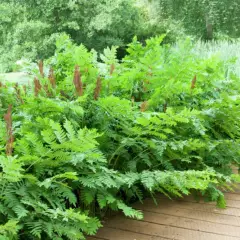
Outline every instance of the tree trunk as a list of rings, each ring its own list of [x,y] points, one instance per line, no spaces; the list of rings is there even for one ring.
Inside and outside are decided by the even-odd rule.
[[[206,36],[207,40],[212,40],[213,38],[213,25],[211,20],[209,16],[209,14],[207,14],[206,17]]]

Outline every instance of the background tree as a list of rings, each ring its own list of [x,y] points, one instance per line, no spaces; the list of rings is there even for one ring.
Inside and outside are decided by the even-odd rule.
[[[0,65],[9,64],[5,68],[12,70],[9,66],[17,60],[23,57],[33,60],[40,59],[44,59],[54,54],[56,38],[59,34],[66,33],[78,44],[82,43],[89,49],[93,48],[100,51],[107,46],[116,45],[120,47],[120,51],[124,50],[126,46],[136,34],[142,40],[154,35],[165,33],[170,26],[165,20],[161,22],[151,22],[150,14],[146,10],[146,6],[137,4],[136,0],[93,0],[89,1],[81,0],[73,0],[69,1],[61,0],[51,0],[53,1],[43,0],[39,1],[33,0],[3,0],[0,9],[5,12],[1,17],[0,27],[2,47],[2,53],[5,57],[1,57]],[[12,21],[11,16],[19,16]],[[172,39],[171,35],[167,38]],[[8,61],[5,61],[7,55]]]
[[[240,2],[237,0],[200,0],[102,0],[73,0],[69,1],[61,0],[2,0],[0,4],[0,62],[1,70],[10,71],[14,70],[14,63],[21,58],[27,58],[33,61],[50,57],[54,54],[56,38],[59,34],[66,33],[78,44],[83,44],[89,49],[93,48],[98,51],[102,51],[105,47],[115,45],[119,46],[118,58],[121,58],[125,53],[126,46],[136,34],[141,42],[150,37],[168,32],[164,42],[172,42],[185,34],[206,40],[225,38],[238,38],[240,35]]]
[[[160,0],[143,0],[144,3],[150,5],[153,13],[152,17],[159,19],[163,18],[166,19],[172,19],[176,20],[181,21],[188,34],[205,39],[219,38],[221,36],[227,36],[237,38],[240,36],[240,28],[239,24],[240,16],[240,2],[237,0],[225,0],[221,1],[215,0]]]

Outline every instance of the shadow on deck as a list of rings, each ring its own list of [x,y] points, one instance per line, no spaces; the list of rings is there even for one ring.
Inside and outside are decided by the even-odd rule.
[[[170,200],[163,197],[159,197],[159,204],[157,207],[152,200],[148,199],[142,204],[139,203],[134,205],[134,207],[143,211],[144,215],[144,219],[140,221],[126,218],[120,214],[106,221],[103,228],[99,230],[98,234],[94,237],[87,238],[90,240],[156,240],[168,240],[166,239],[176,240],[240,240],[240,191],[233,193],[226,193],[227,209],[220,209],[216,207],[215,203],[196,202],[193,197],[189,197],[179,200]]]

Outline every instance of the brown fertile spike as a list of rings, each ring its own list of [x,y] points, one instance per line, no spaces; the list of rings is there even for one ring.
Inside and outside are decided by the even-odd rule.
[[[113,64],[111,64],[110,69],[110,75],[112,75],[115,69],[115,65]]]
[[[78,82],[79,76],[80,78],[80,72],[79,67],[77,64],[75,67],[74,73],[74,77],[73,82],[75,86],[75,88]]]
[[[35,77],[34,80],[34,90],[35,96],[38,96],[39,92],[40,91],[42,87],[39,80]]]
[[[80,74],[79,85],[79,91],[78,92],[79,96],[83,96],[83,84],[81,79],[81,75]]]
[[[101,78],[99,76],[96,83],[96,87],[94,91],[94,100],[97,100],[99,97],[101,89],[101,84],[102,86],[101,82]]]
[[[50,67],[49,74],[48,78],[53,88],[57,87],[56,86],[56,80],[54,74],[54,70],[51,68]]]
[[[144,101],[140,106],[140,108],[141,112],[145,112],[146,111],[148,106],[148,102],[146,101]]]
[[[83,84],[81,78],[81,74],[79,68],[79,66],[77,65],[75,66],[74,77],[73,82],[75,86],[76,91],[78,96],[82,96],[83,94]]]
[[[44,76],[43,63],[43,62],[44,61],[40,60],[38,65],[40,74],[43,78]]]
[[[196,74],[192,80],[191,85],[191,89],[194,89],[195,88],[196,80],[197,82]]]
[[[14,139],[12,125],[12,105],[9,105],[7,113],[4,115],[4,119],[6,123],[7,137],[8,137],[6,147],[6,154],[7,156],[11,156],[13,152],[13,147]]]

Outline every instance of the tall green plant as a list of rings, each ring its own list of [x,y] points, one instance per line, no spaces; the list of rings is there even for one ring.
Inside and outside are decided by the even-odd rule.
[[[164,36],[149,39],[144,46],[135,39],[128,47],[129,55],[120,63],[116,60],[116,48],[106,49],[101,56],[101,63],[97,62],[96,52],[90,52],[83,46],[76,46],[64,35],[57,41],[57,51],[53,58],[39,64],[34,72],[35,78],[32,84],[27,86],[0,84],[1,107],[0,116],[0,162],[1,168],[0,235],[5,239],[84,239],[84,235],[93,235],[101,225],[99,218],[110,209],[114,211],[121,210],[126,216],[142,219],[142,212],[129,207],[129,203],[160,192],[170,197],[190,194],[193,190],[199,191],[207,197],[218,202],[219,206],[224,207],[224,197],[217,187],[220,185],[225,187],[237,180],[237,176],[232,176],[230,166],[239,164],[239,135],[238,78],[233,75],[226,78],[224,64],[216,58],[200,59],[192,52],[190,41],[182,42],[177,46],[161,46]],[[224,146],[228,146],[228,151],[224,151]]]

